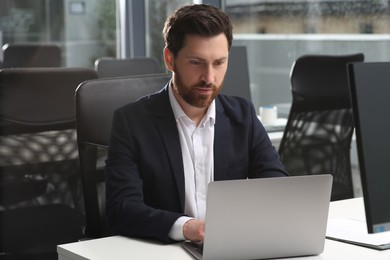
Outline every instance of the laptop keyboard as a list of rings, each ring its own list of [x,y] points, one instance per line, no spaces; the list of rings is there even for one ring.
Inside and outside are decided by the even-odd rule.
[[[203,254],[203,243],[184,242],[183,242],[182,245],[183,249],[184,248],[197,259],[201,259]]]

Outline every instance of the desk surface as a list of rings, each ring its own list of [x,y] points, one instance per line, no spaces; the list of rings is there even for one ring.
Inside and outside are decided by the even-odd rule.
[[[117,259],[115,260],[134,259],[178,259],[182,260],[194,259],[177,244],[167,245],[149,241],[118,236],[110,237],[61,245],[57,246],[59,260],[83,260],[87,259],[96,260]],[[290,258],[296,260],[331,260],[338,259],[369,260],[390,260],[390,250],[381,251],[330,240],[325,240],[325,249],[323,253],[317,256]],[[348,217],[355,217],[364,218],[364,207],[362,197],[348,200],[331,202],[329,213],[329,218]]]

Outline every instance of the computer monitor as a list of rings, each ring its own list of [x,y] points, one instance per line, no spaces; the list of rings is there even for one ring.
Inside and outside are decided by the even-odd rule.
[[[368,232],[371,233],[390,231],[390,118],[389,114],[390,110],[390,62],[369,62],[365,63],[348,64],[353,111],[356,129],[356,138],[364,201]]]
[[[221,93],[228,95],[235,96],[243,97],[250,101],[251,101],[250,82],[248,63],[247,50],[245,46],[232,46],[229,53],[229,57],[228,66],[223,87]]]

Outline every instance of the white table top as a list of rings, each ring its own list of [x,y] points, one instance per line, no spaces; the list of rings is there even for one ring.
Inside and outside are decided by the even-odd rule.
[[[136,259],[140,260],[145,259],[177,259],[184,260],[193,258],[177,244],[168,245],[139,239],[129,238],[118,236],[104,238],[73,243],[57,246],[59,260],[83,260],[87,259],[96,260],[103,260],[112,259],[121,260]],[[302,257],[290,258],[296,260],[333,260],[337,259],[370,260],[390,260],[390,250],[380,251],[326,239],[325,244],[325,248],[323,253],[317,256]],[[329,218],[352,217],[364,218],[364,208],[362,198],[356,198],[354,199],[331,202],[329,214]]]

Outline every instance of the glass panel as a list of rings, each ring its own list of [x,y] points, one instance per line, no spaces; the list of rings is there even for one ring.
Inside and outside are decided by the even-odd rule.
[[[36,0],[32,1],[18,0],[0,1],[0,45],[8,43],[48,43],[55,44],[61,47],[63,60],[61,65],[69,67],[92,67],[96,58],[103,56],[116,56],[116,1],[108,0]],[[0,54],[0,61],[4,57]]]
[[[247,46],[251,83],[252,98],[255,106],[284,103],[291,103],[289,74],[292,63],[300,56],[306,54],[347,54],[360,52],[364,53],[366,61],[390,61],[390,1],[381,0],[376,1],[366,0],[318,0],[314,1],[294,0],[289,1],[267,0],[258,1],[254,0],[225,0],[225,8],[232,20],[234,29],[234,45],[242,45]],[[279,107],[280,115],[287,117],[288,111],[288,105]]]

